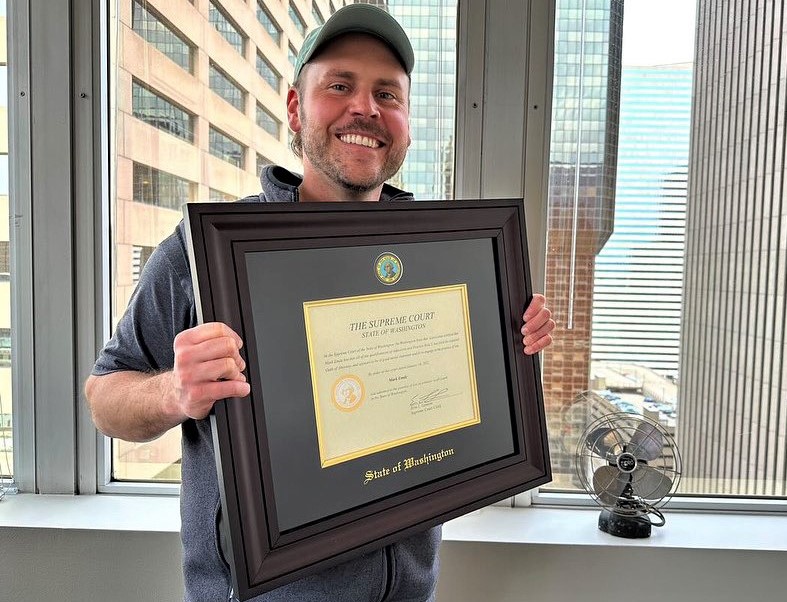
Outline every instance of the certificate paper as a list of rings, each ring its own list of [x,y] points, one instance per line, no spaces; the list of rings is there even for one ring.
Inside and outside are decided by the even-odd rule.
[[[305,302],[304,311],[321,466],[325,468],[376,452],[480,423],[466,284],[443,287]]]

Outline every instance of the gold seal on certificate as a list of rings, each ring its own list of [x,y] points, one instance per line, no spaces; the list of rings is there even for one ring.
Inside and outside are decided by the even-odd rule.
[[[357,376],[351,375],[342,375],[334,384],[332,390],[332,401],[340,411],[353,411],[360,405],[364,397],[364,391],[363,384]]]
[[[479,410],[466,284],[306,302],[304,309],[320,458],[323,468],[422,439],[480,423]]]
[[[403,273],[403,266],[399,257],[391,252],[386,252],[379,255],[376,259],[374,265],[375,274],[380,282],[387,285],[392,285],[396,283],[400,280]]]

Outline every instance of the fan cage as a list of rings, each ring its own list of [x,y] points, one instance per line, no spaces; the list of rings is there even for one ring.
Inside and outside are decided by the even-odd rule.
[[[665,505],[675,493],[679,485],[681,473],[681,459],[678,448],[672,435],[659,423],[645,416],[621,412],[604,415],[587,426],[579,440],[576,450],[575,464],[577,475],[582,485],[598,505],[617,514],[627,516],[644,516]],[[635,433],[642,423],[650,426],[662,436],[662,451],[656,459],[645,461],[646,465],[658,471],[662,476],[671,480],[672,484],[668,493],[656,499],[646,499],[634,495],[628,500],[610,493],[608,497],[616,497],[618,503],[612,504],[600,498],[606,491],[597,492],[593,483],[593,476],[600,467],[612,465],[624,453],[628,451]],[[610,449],[606,456],[598,454],[599,442],[592,437],[596,434],[596,439],[601,437],[600,433],[604,433],[605,443]]]

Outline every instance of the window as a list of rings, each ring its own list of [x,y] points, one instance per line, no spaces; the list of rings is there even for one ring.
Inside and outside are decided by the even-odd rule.
[[[312,3],[312,16],[317,26],[325,24],[325,20],[320,12],[319,8],[317,7],[316,3]]]
[[[294,47],[290,44],[288,46],[288,59],[290,63],[293,67],[294,69],[297,59],[297,55],[298,53]]]
[[[211,126],[209,132],[209,150],[212,155],[230,163],[242,169],[245,159],[245,149],[240,143]]]
[[[133,0],[133,30],[151,45],[164,54],[188,72],[193,72],[193,59],[192,46],[183,35],[179,33],[169,24],[160,17],[142,0]]]
[[[776,102],[770,84],[752,77],[778,65],[778,42],[758,32],[773,16],[771,4],[743,27],[744,9],[732,3],[722,15],[699,4],[694,40],[694,5],[674,4],[623,11],[623,2],[589,2],[583,19],[569,16],[584,3],[558,0],[556,13],[554,89],[550,162],[546,291],[561,326],[543,362],[555,480],[541,491],[573,491],[578,487],[573,465],[576,441],[589,416],[622,410],[650,416],[674,435],[684,460],[679,493],[704,496],[787,497],[787,447],[781,434],[787,429],[783,295],[779,272],[785,264],[785,230],[759,225],[779,222],[781,201],[778,182],[785,176],[781,156],[784,132],[775,126],[786,101],[782,92]],[[739,127],[755,112],[763,125],[750,137]],[[735,99],[745,81],[746,103]],[[669,31],[670,45],[654,43]],[[718,79],[718,65],[724,65],[725,78]],[[738,53],[735,47],[750,47],[750,53]]]
[[[113,68],[132,82],[133,94],[117,94],[116,141],[113,158],[116,194],[111,215],[118,218],[111,225],[112,280],[111,285],[111,326],[121,317],[149,250],[172,232],[179,220],[183,201],[232,201],[260,191],[259,173],[266,164],[297,165],[283,136],[292,134],[279,119],[286,97],[281,72],[275,66],[295,61],[297,43],[284,35],[272,15],[283,15],[284,2],[259,0],[254,11],[233,13],[231,21],[219,0],[192,5],[185,0],[174,0],[166,4],[173,13],[200,10],[202,31],[187,30],[196,39],[205,39],[215,27],[247,60],[240,42],[246,35],[255,49],[247,71],[230,71],[218,49],[199,48],[199,55],[208,67],[184,79],[180,67],[164,73],[153,72],[149,53],[118,46]],[[422,10],[418,0],[389,3],[389,9],[409,31],[418,57],[418,72],[430,74],[412,85],[412,119],[424,120],[425,124],[413,129],[413,150],[403,168],[391,182],[428,200],[453,197],[453,143],[456,46],[456,0],[441,0]],[[107,488],[115,481],[177,481],[179,477],[179,431],[175,429],[161,439],[136,445],[113,440]],[[186,114],[190,115],[191,145],[183,145],[167,136],[152,136],[141,141],[129,115],[138,115],[143,104],[147,107],[144,119],[169,120],[171,133],[185,131]],[[246,79],[255,72],[268,83],[274,94],[254,95],[254,115],[244,110],[254,88]],[[439,15],[440,35],[427,28],[429,14]],[[232,104],[201,102],[211,90]],[[121,34],[124,23],[115,22],[113,26]],[[278,43],[272,52],[269,36]],[[260,135],[259,126],[273,137]],[[124,0],[145,6],[143,0]]]
[[[280,43],[282,31],[268,11],[264,4],[263,0],[257,0],[257,8],[256,13],[258,21],[260,22],[271,37],[277,44]]]
[[[256,166],[257,174],[260,174],[264,166],[274,163],[261,154],[257,153],[256,158]]]
[[[257,71],[260,75],[274,90],[278,92],[281,84],[282,78],[263,55],[258,52],[256,60],[256,67]]]
[[[212,188],[209,188],[209,202],[233,202],[237,200],[234,196],[220,191]]]
[[[232,105],[241,112],[245,112],[245,104],[246,94],[244,90],[211,61],[209,68],[209,73],[210,89]]]
[[[216,29],[219,33],[239,54],[244,55],[246,39],[241,31],[218,5],[214,0],[209,3],[209,16],[210,22]]]
[[[141,272],[156,247],[134,245],[132,248],[132,264],[131,268],[132,280],[134,284],[138,283]]]
[[[183,204],[194,200],[194,184],[185,179],[140,163],[133,163],[133,199],[138,202],[163,208],[180,211]]]
[[[257,110],[257,115],[256,119],[257,125],[274,137],[278,138],[281,130],[281,122],[266,109],[258,103],[256,108]]]
[[[301,36],[305,36],[307,28],[305,23],[298,10],[290,0],[289,7],[289,15],[293,23]]]
[[[771,97],[774,109],[760,103],[765,83],[752,75],[759,72],[771,73],[774,57],[780,56],[776,46],[770,46],[769,30],[764,27],[767,18],[774,15],[753,11],[748,29],[743,29],[729,46],[724,39],[724,23],[710,20],[707,11],[710,3],[702,2],[700,8],[705,11],[705,21],[698,26],[698,44],[710,65],[729,65],[735,81],[745,83],[738,93],[728,91],[723,79],[715,79],[708,72],[698,73],[698,90],[714,90],[716,96],[702,105],[706,111],[717,102],[729,112],[734,124],[747,122],[752,114],[744,111],[761,110],[763,124],[768,126],[759,131],[742,129],[753,137],[749,141],[730,141],[724,148],[736,149],[731,157],[721,152],[718,157],[727,157],[729,171],[717,169],[712,151],[723,149],[713,145],[716,138],[705,130],[693,133],[693,138],[702,145],[691,149],[690,155],[700,156],[706,163],[688,165],[686,180],[693,183],[688,186],[689,191],[702,189],[702,178],[710,178],[713,170],[736,176],[728,189],[707,187],[707,195],[696,199],[696,213],[694,203],[687,203],[687,223],[698,225],[703,237],[691,239],[692,229],[686,227],[685,244],[687,253],[684,255],[684,291],[692,291],[691,304],[708,310],[708,316],[715,319],[719,331],[728,338],[711,338],[719,334],[700,329],[703,316],[692,315],[688,307],[681,308],[687,319],[693,320],[693,327],[703,336],[708,336],[706,349],[697,349],[696,345],[687,360],[690,364],[704,358],[716,361],[716,355],[728,364],[720,369],[711,363],[700,380],[695,367],[695,379],[684,376],[692,366],[679,363],[676,430],[691,434],[692,442],[678,439],[684,453],[684,463],[700,467],[711,475],[707,480],[689,474],[684,482],[693,487],[704,485],[704,492],[721,491],[732,495],[757,495],[781,498],[784,496],[779,487],[779,478],[782,445],[778,436],[786,430],[783,421],[785,414],[779,402],[786,397],[779,391],[778,380],[782,376],[775,370],[780,360],[783,363],[784,341],[779,330],[772,330],[774,317],[783,317],[783,307],[778,295],[784,288],[778,282],[774,286],[772,274],[784,274],[785,260],[783,246],[770,248],[768,253],[750,253],[747,246],[752,242],[776,242],[777,234],[786,232],[783,226],[781,230],[764,230],[761,237],[758,230],[752,231],[756,208],[749,201],[755,198],[770,212],[776,198],[772,190],[781,190],[784,176],[784,166],[769,159],[781,157],[781,151],[772,152],[770,144],[784,138],[783,124],[778,120],[771,121],[775,113],[785,114],[784,86],[775,87]],[[140,262],[143,256],[143,249],[155,246],[178,222],[179,212],[133,201],[133,161],[181,177],[192,183],[191,188],[197,188],[193,198],[205,199],[208,196],[208,182],[200,179],[216,163],[209,154],[207,136],[196,136],[193,146],[151,130],[156,135],[143,143],[137,139],[131,152],[131,136],[144,129],[132,115],[132,96],[127,89],[116,95],[116,115],[110,131],[119,143],[112,146],[111,189],[113,192],[111,211],[106,212],[111,218],[109,231],[97,228],[96,237],[108,236],[110,246],[104,250],[113,262],[111,265],[111,284],[105,294],[109,296],[113,314],[104,318],[107,323],[112,322],[122,310],[126,296],[123,289],[132,283],[136,251],[132,249],[138,246]],[[24,380],[17,369],[32,371],[37,369],[36,384],[47,391],[25,389],[14,400],[14,428],[22,428],[23,437],[14,437],[13,448],[8,448],[7,429],[4,433],[4,451],[0,452],[0,466],[10,456],[16,464],[14,477],[25,491],[36,491],[36,483],[46,483],[68,471],[61,471],[62,463],[76,463],[76,442],[73,428],[62,429],[63,424],[75,425],[75,400],[72,392],[80,386],[72,382],[66,387],[60,378],[51,377],[52,368],[75,360],[77,350],[92,352],[93,341],[77,340],[75,345],[69,340],[66,352],[56,358],[60,362],[51,361],[52,355],[46,347],[58,347],[58,337],[52,337],[38,345],[26,345],[24,318],[19,322],[14,321],[7,330],[0,330],[0,347],[7,345],[9,333],[14,343],[14,359],[20,362],[14,366],[14,383]],[[45,65],[32,65],[33,69],[40,69],[47,77],[43,78],[45,85],[36,90],[36,98],[42,103],[31,104],[31,117],[25,124],[33,133],[31,137],[39,149],[42,146],[55,147],[57,151],[50,159],[36,163],[38,172],[36,180],[46,182],[51,189],[57,189],[57,169],[65,163],[70,155],[80,168],[85,166],[85,161],[94,162],[94,152],[74,152],[72,157],[69,150],[82,148],[85,138],[90,138],[90,129],[100,130],[97,121],[80,123],[78,119],[71,126],[60,128],[54,119],[48,119],[46,97],[51,96],[64,101],[60,106],[66,106],[74,89],[56,76],[68,71],[68,66],[79,67],[84,61],[71,62],[70,57],[83,56],[75,50],[84,47],[84,28],[75,28],[68,19],[62,19],[63,13],[58,13],[60,2],[49,5],[42,15],[48,17],[55,12],[56,17],[61,18],[63,27],[46,28],[46,40],[40,38],[33,44],[40,49],[42,46],[60,48],[61,52],[51,54]],[[179,448],[176,429],[151,444],[125,445],[119,442],[112,442],[113,465],[110,480],[145,480],[176,481],[179,478]],[[495,187],[502,179],[497,177],[495,152],[498,147],[508,148],[509,138],[520,138],[522,131],[510,124],[519,116],[516,110],[496,111],[502,105],[494,101],[496,82],[493,68],[483,76],[492,80],[489,88],[473,88],[471,92],[489,92],[489,97],[478,94],[477,99],[491,103],[482,107],[489,118],[495,117],[495,113],[505,113],[499,117],[505,120],[504,126],[492,119],[491,132],[486,129],[484,160],[487,163],[478,167],[479,178],[484,176],[483,194],[495,194]],[[248,172],[238,169],[212,170],[210,184],[229,194],[259,190],[251,160]],[[47,461],[35,464],[35,450],[23,436],[26,432],[17,413],[36,406],[35,420],[26,421],[34,426],[44,423],[43,433],[60,432],[74,444],[70,446],[53,446],[51,441],[45,438],[36,441],[36,446]],[[197,76],[189,75],[173,61],[158,61],[157,65],[168,62],[166,74],[157,73],[156,83],[174,84],[187,80],[197,86],[198,93],[183,96],[203,99],[209,86],[207,68]],[[54,270],[37,262],[31,272],[43,280],[62,282],[61,273],[71,272],[71,260],[82,270],[104,259],[92,256],[90,251],[76,253],[67,258],[69,264],[64,269],[56,262]],[[28,249],[25,246],[24,221],[19,228],[22,230],[22,249],[20,253],[20,238],[10,243],[11,278],[25,278],[17,269],[20,255],[27,253],[31,257],[33,247],[40,258],[48,241],[30,235]],[[129,50],[119,45],[113,49],[121,53],[114,56],[112,71],[102,65],[98,71],[112,75],[124,66],[142,67],[149,64],[148,59],[159,51],[151,52],[155,47],[151,42],[145,42],[146,56],[123,54]],[[254,140],[250,133],[254,127],[249,116],[249,125],[230,130],[249,146],[251,152],[264,153],[272,162],[284,163],[284,144],[256,148],[249,140]],[[725,303],[717,289],[708,299],[697,297],[702,292],[702,283],[712,283],[711,273],[701,271],[713,268],[725,276],[724,281],[730,285],[730,296]],[[457,158],[462,166],[468,152],[472,155],[473,150],[482,146],[480,139],[468,135],[465,121],[456,128],[458,135],[470,136],[456,148],[462,151]],[[663,178],[665,188],[672,190],[669,194],[683,194],[683,172],[671,171]],[[759,276],[760,283],[767,286],[757,291],[754,303],[740,287],[742,275],[751,275],[753,284]],[[589,57],[586,65],[588,76],[605,78],[608,63]],[[24,179],[14,180],[20,167],[26,167],[21,154],[16,155],[12,144],[9,153],[11,160],[10,179],[24,185]],[[736,43],[763,44],[757,51],[743,56],[741,62],[731,53]],[[215,115],[202,115],[200,109],[184,101],[184,106],[195,114],[201,132],[217,117]],[[74,195],[74,207],[78,210],[91,206],[96,200],[92,194]],[[66,330],[82,334],[92,328],[93,319],[77,320],[74,329],[70,321]],[[132,24],[115,22],[110,30],[120,39],[119,32],[129,40]],[[747,19],[730,4],[728,23],[744,23]],[[13,135],[13,116],[19,114],[9,100],[9,143],[20,134]],[[9,23],[9,49],[15,36],[28,29]],[[727,437],[723,445],[713,444],[714,433],[707,431],[707,425],[715,425],[716,433]],[[131,71],[141,74],[140,82],[153,87],[153,79],[145,69]],[[566,110],[575,114],[606,107],[580,107],[578,102]],[[735,225],[720,233],[710,229],[716,220]],[[51,315],[36,309],[36,322],[54,323]],[[658,157],[642,158],[643,165],[649,169],[659,168]],[[77,181],[82,170],[90,179],[97,177],[90,169],[72,169],[70,173]],[[499,29],[495,28],[494,35],[488,35],[484,41],[488,48],[496,45]],[[723,263],[734,256],[746,258],[744,266]],[[47,361],[28,362],[19,360],[20,355],[29,353],[32,357],[34,349],[36,361],[42,358]],[[592,143],[579,140],[577,147],[591,153]],[[550,247],[558,243],[560,232],[553,232],[548,240]],[[66,391],[62,399],[49,400],[49,392]],[[764,338],[749,330],[753,321],[766,335]],[[64,255],[73,249],[67,244],[58,244],[56,249]],[[719,245],[716,249],[706,249],[698,246],[703,240]],[[38,216],[35,224],[38,236],[48,231],[41,227],[41,216]],[[188,11],[195,10],[189,2],[171,2]],[[167,98],[182,98],[163,88],[156,86]],[[616,175],[616,183],[628,180],[622,168]],[[6,398],[3,394],[3,419],[8,424]],[[742,102],[744,86],[747,92],[751,89],[751,101]],[[763,428],[765,424],[773,428],[774,436],[769,438]],[[507,12],[517,8],[517,3],[504,2]],[[521,98],[505,88],[505,99]],[[564,139],[572,135],[575,128],[566,125]],[[53,39],[52,32],[67,32],[61,40]],[[24,71],[23,65],[13,69],[10,78]],[[467,178],[468,168],[457,170],[457,176]],[[721,132],[734,133],[734,129],[722,123]],[[577,173],[583,186],[588,175],[583,171]],[[765,374],[766,380],[754,381],[752,374]],[[726,457],[725,450],[741,452],[735,457]],[[772,184],[760,177],[762,172],[773,178]],[[196,3],[203,8],[207,25],[207,3]],[[724,310],[733,312],[733,320],[727,321]],[[751,181],[741,181],[741,176],[751,172]],[[527,200],[538,205],[538,193]],[[500,3],[491,0],[486,7],[499,7]],[[510,37],[499,41],[506,42],[506,51],[511,47]],[[58,199],[50,198],[48,207],[57,205]],[[85,427],[84,416],[79,417],[79,428]],[[760,473],[757,460],[766,459]],[[128,87],[131,77],[119,78]],[[95,474],[94,466],[88,466],[87,474]],[[430,175],[427,170],[419,171],[419,177]],[[72,133],[84,135],[82,139],[71,138]],[[735,467],[739,476],[725,471]],[[19,202],[19,189],[11,191]],[[93,293],[92,289],[82,298],[88,300]],[[754,453],[756,448],[767,450],[768,453]],[[283,64],[284,57],[279,55],[276,64]],[[25,473],[39,473],[31,480]],[[560,440],[556,446],[553,439],[553,449],[560,450]],[[673,25],[680,26],[681,20],[673,19]],[[721,57],[713,52],[731,52]],[[720,191],[730,191],[728,200]],[[732,364],[742,359],[750,364]],[[8,62],[13,64],[14,55],[9,54]],[[730,249],[726,257],[719,249]],[[777,415],[771,417],[769,410],[777,410]],[[536,155],[544,149],[540,145],[536,148]],[[13,298],[20,298],[16,291],[11,291]],[[472,70],[462,76],[474,77]],[[69,287],[56,287],[58,293]],[[168,153],[174,146],[179,153]],[[0,152],[3,167],[7,162]],[[773,224],[779,223],[776,219],[767,218]],[[735,218],[739,221],[722,221],[727,218]],[[521,36],[522,24],[516,23]],[[134,38],[135,44],[146,38]],[[713,115],[701,114],[701,120]],[[643,210],[645,222],[649,210]],[[131,4],[127,4],[125,14],[128,14]],[[506,78],[514,78],[513,73],[507,73]],[[621,166],[622,154],[618,157],[618,165]],[[472,37],[462,43],[473,43]],[[742,330],[731,330],[737,324]],[[770,386],[775,381],[777,392]],[[205,35],[195,36],[195,39],[203,39]],[[757,373],[752,372],[753,366],[757,366]],[[87,440],[93,439],[90,430]],[[766,11],[779,3],[772,3]],[[409,188],[409,181],[401,184]],[[565,363],[565,367],[570,370],[573,367]],[[53,253],[46,258],[57,258]],[[690,340],[685,345],[691,350]],[[767,381],[769,386],[758,386]],[[86,223],[80,219],[79,227]],[[627,13],[632,3],[627,3]],[[568,268],[563,274],[568,278]],[[92,339],[92,332],[85,338]],[[738,375],[734,370],[743,369]],[[580,213],[584,217],[591,212]],[[706,413],[715,410],[716,415]],[[731,380],[722,380],[728,375]],[[550,422],[556,413],[551,413]],[[145,484],[141,489],[149,490]],[[494,60],[498,55],[487,58]],[[459,192],[467,189],[458,187]],[[578,71],[572,77],[579,77]],[[486,121],[484,127],[491,127]],[[580,265],[580,271],[587,266]],[[16,286],[18,292],[23,286]],[[540,262],[536,261],[536,271]],[[102,449],[98,455],[103,457]]]
[[[194,116],[136,80],[132,80],[132,110],[135,117],[161,130],[172,134],[188,142],[194,142]]]

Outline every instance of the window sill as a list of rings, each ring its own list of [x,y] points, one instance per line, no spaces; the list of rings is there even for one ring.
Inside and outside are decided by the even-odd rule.
[[[660,528],[654,527],[650,538],[632,540],[612,536],[599,530],[597,524],[600,508],[552,508],[538,507],[512,508],[490,506],[446,523],[443,529],[443,539],[447,541],[487,543],[620,547],[644,547],[674,549],[706,549],[740,551],[787,551],[787,514],[768,514],[671,511],[665,512],[666,525]]]
[[[444,524],[443,535],[444,541],[536,545],[624,547],[650,547],[672,549],[706,549],[740,551],[787,551],[787,514],[766,514],[670,511],[666,513],[667,525],[661,528],[654,528],[650,539],[631,540],[611,536],[597,529],[598,508],[552,508],[538,507],[516,508],[490,506]],[[0,504],[0,529],[17,528],[93,530],[177,533],[180,527],[179,501],[176,496],[88,495],[81,496],[18,494],[7,496]]]
[[[179,500],[177,496],[88,495],[50,495],[16,494],[6,496],[0,503],[0,528],[29,528],[153,532],[180,532]]]

